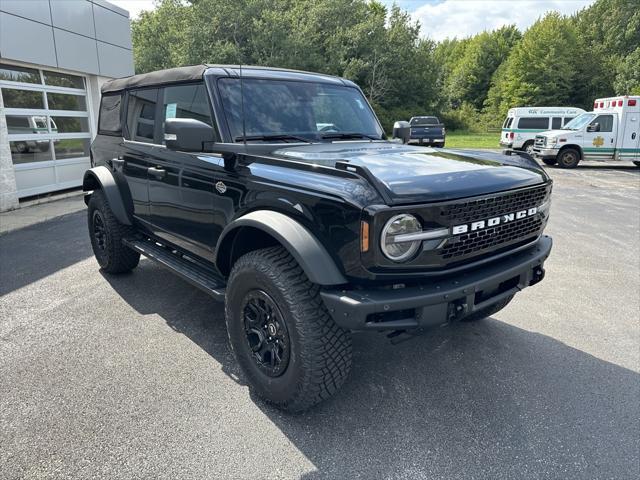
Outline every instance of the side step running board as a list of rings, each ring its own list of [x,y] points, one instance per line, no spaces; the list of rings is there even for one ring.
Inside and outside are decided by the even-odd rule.
[[[185,280],[191,283],[204,291],[219,301],[224,301],[226,280],[219,273],[199,265],[165,247],[159,245],[153,241],[148,239],[135,239],[123,239],[123,243],[127,246],[175,273]]]

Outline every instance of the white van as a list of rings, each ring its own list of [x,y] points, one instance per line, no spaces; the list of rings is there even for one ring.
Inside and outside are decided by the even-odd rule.
[[[573,168],[582,160],[629,160],[640,166],[640,96],[623,96],[597,99],[594,104],[594,111],[582,114],[560,129],[544,132],[536,136],[534,147],[534,155],[548,165],[558,164],[562,168]]]
[[[585,112],[583,109],[570,107],[518,107],[509,109],[506,119],[503,124],[500,142],[501,146],[518,150],[525,150],[528,154],[533,154],[533,146],[536,135],[541,132],[560,128],[570,121],[578,115]]]

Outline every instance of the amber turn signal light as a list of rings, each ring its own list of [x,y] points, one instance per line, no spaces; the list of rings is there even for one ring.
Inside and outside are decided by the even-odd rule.
[[[369,237],[369,223],[365,221],[361,221],[361,252],[368,252],[369,250]]]

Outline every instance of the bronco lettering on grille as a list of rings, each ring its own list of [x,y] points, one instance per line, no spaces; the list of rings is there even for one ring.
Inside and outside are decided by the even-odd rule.
[[[452,234],[457,235],[466,233],[472,231],[480,230],[489,227],[491,227],[510,222],[516,219],[520,219],[534,215],[538,212],[538,207],[533,207],[528,209],[491,218],[485,220],[475,221],[468,224],[457,225],[452,227]]]

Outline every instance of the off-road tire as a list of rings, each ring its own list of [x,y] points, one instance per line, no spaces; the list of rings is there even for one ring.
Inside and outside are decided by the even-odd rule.
[[[225,308],[228,335],[232,350],[251,388],[257,395],[281,409],[292,412],[303,411],[333,395],[345,381],[351,368],[352,358],[352,343],[350,333],[337,325],[330,316],[320,296],[318,285],[311,283],[294,258],[283,248],[279,246],[249,252],[240,258],[233,267],[227,284]],[[242,306],[252,293],[258,291],[264,292],[273,300],[283,318],[288,334],[290,348],[286,369],[277,376],[270,376],[262,370],[252,355],[245,326],[245,312]]]
[[[114,274],[127,272],[138,266],[140,254],[122,244],[123,238],[132,236],[135,231],[132,227],[120,223],[114,215],[102,190],[95,190],[91,196],[88,206],[88,225],[91,242],[95,257],[103,271]],[[96,237],[95,227],[96,217],[100,217],[104,228],[104,244]]]
[[[558,166],[569,169],[577,166],[580,160],[580,155],[578,151],[572,148],[568,148],[563,150],[558,154],[557,159]]]
[[[495,314],[507,306],[511,302],[515,295],[511,295],[500,301],[483,309],[473,313],[470,315],[462,319],[463,322],[473,322],[478,321],[491,316]]]
[[[554,158],[546,158],[541,160],[547,165],[552,166],[556,164],[557,162],[558,161]]]

